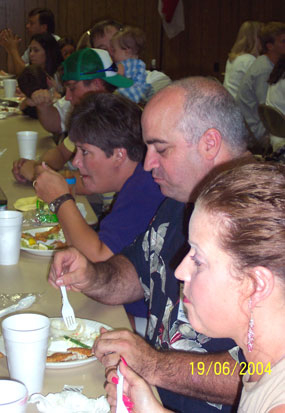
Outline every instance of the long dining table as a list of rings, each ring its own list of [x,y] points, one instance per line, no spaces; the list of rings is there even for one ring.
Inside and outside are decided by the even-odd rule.
[[[21,251],[19,264],[9,266],[0,266],[0,294],[32,293],[37,295],[37,301],[28,309],[22,311],[40,313],[52,317],[61,317],[61,297],[60,290],[55,289],[47,282],[47,278],[52,257],[44,257]],[[16,199],[35,195],[31,184],[25,185],[16,182],[11,171],[13,160],[18,158],[18,148],[16,132],[22,130],[28,130],[37,131],[39,136],[37,152],[38,156],[55,145],[51,136],[45,131],[37,120],[18,114],[0,120],[0,152],[7,149],[0,157],[0,186],[8,198],[8,209],[14,209],[14,203]],[[83,366],[68,368],[46,369],[42,395],[61,392],[64,385],[83,386],[83,393],[88,397],[97,397],[105,393],[104,388],[105,375],[103,366],[97,360]],[[75,312],[76,317],[105,323],[113,328],[131,328],[123,306],[107,306],[94,301],[81,293],[69,292],[68,295]],[[96,222],[96,217],[85,197],[79,197],[75,200],[83,202],[87,211],[87,219],[89,223]],[[2,358],[0,362],[0,378],[8,377],[6,358]],[[36,406],[28,404],[27,412],[37,412]]]

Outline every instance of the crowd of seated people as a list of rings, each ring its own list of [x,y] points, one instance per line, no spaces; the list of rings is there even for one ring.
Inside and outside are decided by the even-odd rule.
[[[282,253],[285,241],[284,215],[285,173],[284,166],[257,162],[251,153],[263,147],[267,136],[258,116],[258,105],[265,102],[267,91],[284,79],[284,71],[276,77],[277,67],[284,65],[285,45],[285,23],[244,22],[227,60],[224,86],[215,79],[196,76],[173,82],[162,72],[148,71],[139,56],[145,45],[145,36],[140,28],[124,25],[114,20],[102,20],[84,32],[76,45],[70,35],[60,39],[55,34],[54,16],[51,10],[36,8],[29,13],[27,28],[30,38],[29,47],[21,57],[18,49],[20,40],[9,28],[0,32],[0,44],[7,51],[9,71],[17,75],[19,86],[25,97],[21,105],[23,113],[38,119],[48,132],[64,135],[55,147],[42,155],[40,161],[17,159],[13,165],[14,178],[20,183],[33,185],[36,195],[55,208],[69,248],[54,255],[48,282],[56,288],[65,285],[70,289],[109,305],[124,304],[134,331],[102,331],[92,350],[106,369],[108,400],[112,409],[116,409],[117,366],[125,377],[124,402],[130,412],[232,412],[285,413],[284,322],[284,259]],[[67,163],[76,177],[76,192],[90,197],[114,197],[112,207],[96,229],[87,225],[80,212],[64,178],[59,172]],[[142,317],[146,323],[145,331],[137,335],[135,317]],[[158,403],[150,389],[151,385],[157,386],[162,404]],[[249,370],[243,378],[245,363],[262,370]],[[222,374],[216,374],[213,364],[222,367]],[[207,374],[199,374],[202,364]]]

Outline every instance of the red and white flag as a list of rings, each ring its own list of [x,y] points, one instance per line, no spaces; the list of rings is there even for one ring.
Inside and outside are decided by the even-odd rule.
[[[163,22],[163,26],[166,33],[169,38],[173,38],[185,29],[184,16],[183,0],[159,0],[158,6],[158,10]]]

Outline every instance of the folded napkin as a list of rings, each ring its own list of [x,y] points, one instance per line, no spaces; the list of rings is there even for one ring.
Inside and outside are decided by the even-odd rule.
[[[29,400],[29,403],[36,403],[36,406],[39,412],[48,413],[109,413],[110,407],[108,403],[106,398],[102,396],[96,399],[90,398],[90,399],[81,393],[77,391],[71,390],[64,390],[60,393],[50,393],[46,396],[39,394],[32,394]]]

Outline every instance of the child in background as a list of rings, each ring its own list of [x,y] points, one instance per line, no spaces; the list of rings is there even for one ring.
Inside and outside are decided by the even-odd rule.
[[[115,33],[111,40],[111,56],[113,60],[117,65],[119,74],[134,80],[134,85],[128,88],[119,88],[117,91],[136,103],[145,101],[146,97],[149,93],[151,85],[146,82],[146,65],[142,60],[138,58],[144,47],[145,41],[145,36],[142,30],[136,27],[126,26],[125,28]]]

